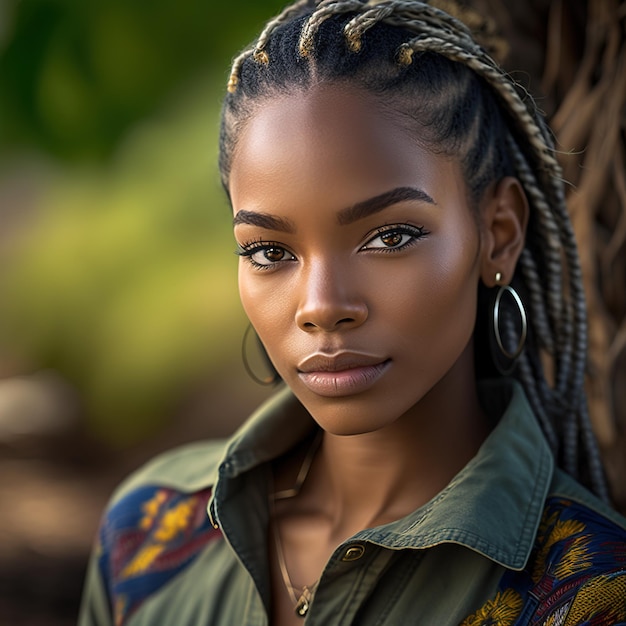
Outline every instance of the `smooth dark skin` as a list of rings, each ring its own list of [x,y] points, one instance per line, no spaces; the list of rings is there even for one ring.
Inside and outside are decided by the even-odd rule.
[[[528,209],[520,183],[511,177],[490,186],[480,204],[480,227],[471,211],[459,163],[418,145],[389,114],[382,116],[374,98],[354,87],[327,84],[264,102],[242,132],[233,161],[229,186],[235,215],[235,236],[241,247],[255,241],[267,246],[253,256],[270,269],[258,269],[245,257],[240,260],[239,281],[242,304],[281,376],[324,431],[323,441],[300,495],[277,503],[276,516],[291,581],[298,587],[316,582],[336,546],[360,530],[400,519],[433,498],[475,454],[490,430],[476,395],[472,336],[475,320],[477,284],[495,285],[495,272],[501,272],[504,284],[510,280],[523,245]],[[296,366],[316,351],[331,354],[344,350],[368,354],[389,362],[384,374],[366,391],[329,398],[313,392],[303,384]],[[273,594],[272,625],[302,624],[283,585],[271,532],[269,542]],[[420,196],[394,202],[366,216],[349,208],[398,188],[418,189]],[[276,490],[292,487],[305,451],[299,450],[275,465]],[[378,228],[407,225],[423,229],[424,236],[381,239]]]

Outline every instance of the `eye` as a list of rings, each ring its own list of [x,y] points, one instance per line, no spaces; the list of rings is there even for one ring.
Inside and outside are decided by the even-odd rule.
[[[281,246],[271,242],[256,242],[238,246],[236,253],[240,256],[244,257],[255,267],[259,269],[268,269],[277,264],[286,261],[291,261],[296,260],[294,255]]]
[[[365,245],[360,249],[365,250],[389,251],[400,250],[411,245],[429,233],[424,228],[407,225],[390,225],[378,229]]]

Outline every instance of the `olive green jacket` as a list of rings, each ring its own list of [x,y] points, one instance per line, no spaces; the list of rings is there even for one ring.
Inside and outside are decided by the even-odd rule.
[[[434,499],[405,518],[383,526],[363,530],[336,548],[325,568],[304,624],[329,626],[355,624],[360,626],[453,625],[589,624],[593,625],[626,623],[626,521],[553,465],[553,456],[518,384],[503,381],[482,385],[481,396],[484,408],[498,422],[474,458]],[[197,443],[160,456],[129,478],[114,495],[105,514],[87,576],[78,626],[262,626],[268,624],[270,596],[267,549],[269,462],[311,434],[316,427],[309,417],[294,418],[294,397],[286,388],[260,408],[230,441]]]

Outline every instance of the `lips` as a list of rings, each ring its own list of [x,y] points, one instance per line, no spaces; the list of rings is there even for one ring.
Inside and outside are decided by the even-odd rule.
[[[317,353],[303,360],[298,366],[298,374],[300,379],[307,388],[318,395],[329,397],[338,397],[352,395],[364,392],[373,386],[384,374],[391,364],[391,360],[380,356],[353,352],[341,352],[330,355],[321,353]]]

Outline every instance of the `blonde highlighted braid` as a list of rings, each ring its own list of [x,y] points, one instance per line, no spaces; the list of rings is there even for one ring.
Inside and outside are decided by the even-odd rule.
[[[608,499],[601,461],[588,416],[584,384],[587,339],[586,310],[578,252],[565,203],[561,170],[554,153],[551,134],[528,93],[500,68],[492,55],[500,55],[506,46],[495,35],[492,22],[450,0],[434,0],[430,3],[410,0],[299,0],[269,22],[256,41],[234,60],[223,108],[219,164],[227,193],[231,160],[240,131],[262,101],[282,93],[305,90],[320,80],[357,84],[376,96],[383,107],[399,114],[409,133],[413,132],[433,148],[460,158],[474,207],[489,184],[508,174],[521,180],[531,208],[527,240],[513,281],[523,296],[529,319],[529,342],[512,374],[521,382],[557,460],[565,471],[589,485],[601,498]],[[502,328],[505,344],[516,346],[515,324],[505,323]],[[487,316],[485,308],[479,310],[478,323]],[[488,364],[480,374],[490,373]]]

